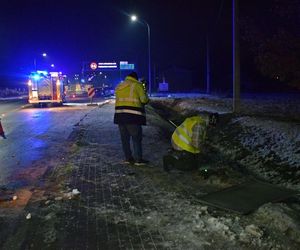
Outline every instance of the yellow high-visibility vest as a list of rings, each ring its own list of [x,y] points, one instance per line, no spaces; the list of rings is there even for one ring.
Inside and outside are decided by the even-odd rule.
[[[115,106],[117,107],[120,106],[141,107],[149,101],[147,95],[146,95],[144,90],[142,84],[132,77],[128,76],[129,77],[126,77],[125,81],[121,83],[117,86],[115,90],[116,100]]]
[[[192,117],[186,118],[184,122],[178,127],[177,127],[172,136],[172,144],[177,148],[181,150],[184,150],[194,154],[199,153],[200,153],[200,148],[193,145],[192,144],[193,133],[195,133],[196,132],[192,130],[195,125],[199,125],[204,128],[200,130],[202,131],[197,131],[199,137],[198,140],[204,141],[206,136],[206,129],[207,125],[205,120],[202,117],[198,116],[194,116]]]
[[[127,76],[125,80],[116,87],[115,92],[116,99],[115,102],[115,111],[114,122],[118,124],[123,123],[127,123],[146,124],[144,105],[148,103],[149,99],[143,88],[142,84],[133,77]]]

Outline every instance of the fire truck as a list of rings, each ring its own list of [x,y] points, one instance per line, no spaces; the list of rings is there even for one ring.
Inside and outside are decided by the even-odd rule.
[[[62,105],[65,100],[64,87],[64,77],[61,72],[53,72],[41,71],[37,71],[31,73],[29,77],[28,84],[29,92],[28,90],[29,96],[29,100],[28,98],[29,103],[34,104],[40,104],[47,103],[58,104]]]

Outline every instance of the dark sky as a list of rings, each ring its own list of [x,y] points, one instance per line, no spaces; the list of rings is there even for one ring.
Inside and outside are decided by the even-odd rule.
[[[231,63],[231,0],[208,0],[204,1],[198,0],[191,1],[187,0],[157,0],[147,1],[143,0],[135,1],[131,0],[109,1],[36,1],[32,0],[22,1],[11,0],[1,4],[0,15],[0,76],[6,75],[25,75],[33,69],[33,60],[37,58],[37,64],[54,63],[59,70],[68,73],[80,73],[82,62],[87,61],[133,60],[137,63],[142,74],[146,74],[147,66],[147,28],[139,23],[131,23],[129,18],[126,14],[134,13],[148,22],[151,28],[151,39],[152,61],[158,71],[173,65],[198,71],[202,79],[204,74],[205,52],[205,37],[209,33],[212,40],[214,63],[221,68],[227,67],[227,71],[223,73],[228,77],[230,73]],[[246,2],[252,6],[256,1],[242,1],[246,7]],[[47,58],[41,58],[42,51],[48,54]]]
[[[121,58],[130,58],[142,61],[147,57],[147,28],[137,23],[133,24],[125,14],[135,13],[150,24],[153,62],[163,67],[169,64],[182,64],[192,66],[196,64],[200,59],[202,49],[200,46],[207,30],[212,28],[217,16],[222,0],[200,1],[184,1],[180,0],[166,1],[157,0],[151,1],[85,1],[7,1],[1,3],[0,18],[1,45],[0,72],[14,71],[21,67],[30,68],[34,57],[45,51],[49,54],[48,60],[67,71],[79,71],[81,61],[94,59],[99,60]]]

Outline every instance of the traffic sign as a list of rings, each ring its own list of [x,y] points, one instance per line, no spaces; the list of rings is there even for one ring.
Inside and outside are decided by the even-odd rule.
[[[96,70],[97,68],[98,67],[96,62],[92,62],[90,65],[90,67],[92,70]]]
[[[128,61],[120,61],[120,70],[134,70],[135,67],[134,64],[129,64]]]
[[[90,87],[89,89],[88,87],[88,97],[92,98],[95,94],[95,88],[94,87]]]

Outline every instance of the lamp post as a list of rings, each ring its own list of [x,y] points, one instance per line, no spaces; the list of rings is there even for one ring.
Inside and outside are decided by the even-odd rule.
[[[37,69],[37,60],[35,56],[34,61],[34,68],[36,72]],[[43,56],[41,57],[47,57],[47,54],[45,53],[40,54]]]
[[[139,22],[145,25],[146,25],[147,29],[148,39],[148,73],[149,89],[148,87],[149,96],[151,96],[152,86],[151,88],[152,83],[151,78],[151,52],[150,39],[151,35],[149,23],[142,19]],[[138,21],[138,19],[136,15],[132,15],[131,17],[131,21],[133,22]]]

